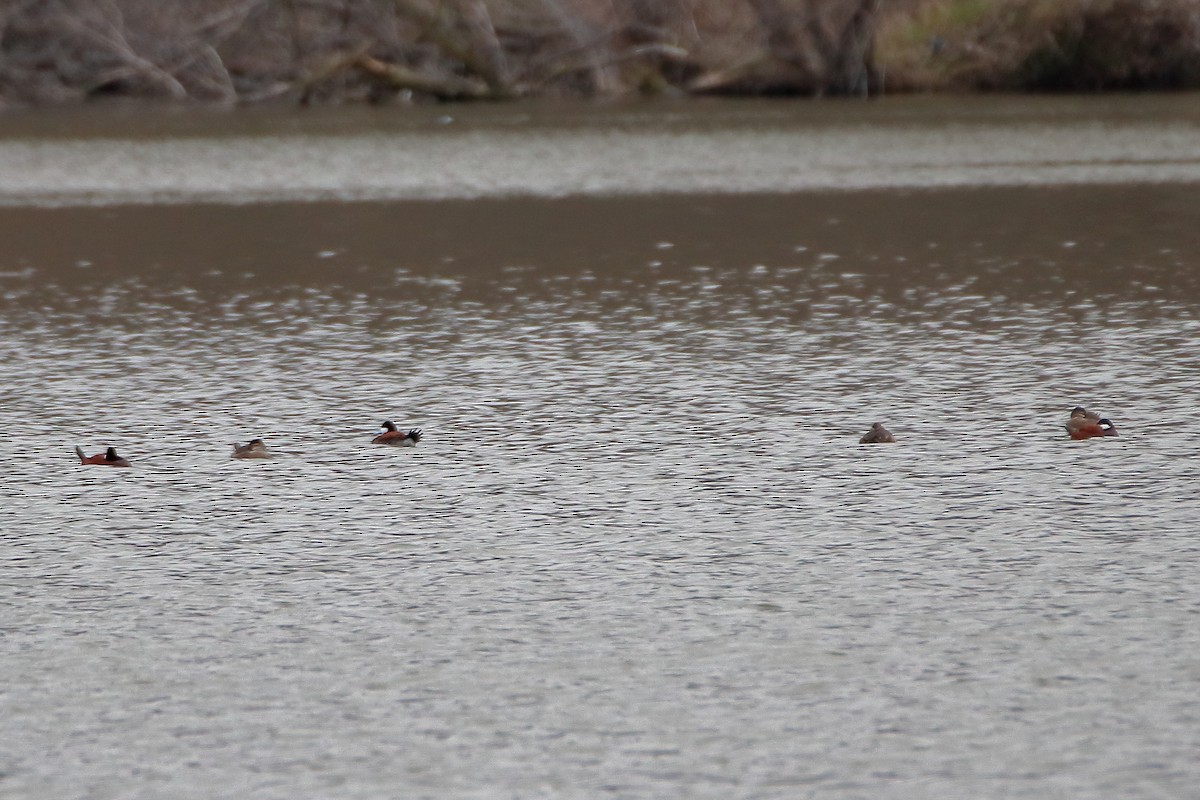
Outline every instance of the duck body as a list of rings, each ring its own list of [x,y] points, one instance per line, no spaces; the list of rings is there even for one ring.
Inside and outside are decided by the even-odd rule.
[[[255,438],[251,440],[244,445],[240,445],[236,442],[232,444],[233,452],[230,458],[241,459],[271,459],[272,455],[266,446],[262,439]]]
[[[114,447],[108,447],[105,453],[86,456],[80,447],[76,446],[75,451],[80,460],[81,465],[102,465],[116,467],[129,467],[133,465],[128,460],[118,455]]]
[[[894,443],[895,439],[892,433],[886,429],[882,423],[877,422],[872,425],[870,430],[860,438],[859,444],[878,443]]]
[[[373,444],[383,444],[395,446],[415,446],[420,440],[422,435],[420,429],[411,429],[402,432],[392,421],[384,421],[381,425],[385,430],[371,440]]]
[[[1109,419],[1101,417],[1098,413],[1088,411],[1082,407],[1076,407],[1072,411],[1068,420],[1064,426],[1072,440],[1082,440],[1095,437],[1110,436],[1117,436],[1117,430]]]

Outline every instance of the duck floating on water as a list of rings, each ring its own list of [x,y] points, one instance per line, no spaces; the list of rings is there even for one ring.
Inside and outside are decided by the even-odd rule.
[[[1079,440],[1102,436],[1118,436],[1117,431],[1111,420],[1101,417],[1098,413],[1088,411],[1082,407],[1075,407],[1072,411],[1070,417],[1064,426],[1072,439]]]
[[[381,425],[385,430],[373,439],[372,444],[384,444],[396,446],[414,446],[423,437],[420,429],[410,429],[406,432],[402,431],[391,421],[384,421]]]
[[[892,433],[886,429],[881,422],[874,422],[869,431],[860,438],[859,443],[863,444],[872,443],[893,443],[896,441]]]
[[[261,438],[256,438],[251,440],[244,445],[240,445],[236,442],[232,444],[233,450],[231,458],[240,459],[271,459],[272,455]]]
[[[130,467],[131,463],[126,459],[118,455],[114,447],[108,447],[105,453],[90,456],[86,456],[81,448],[76,445],[75,452],[79,458],[82,465],[103,465],[115,467]]]

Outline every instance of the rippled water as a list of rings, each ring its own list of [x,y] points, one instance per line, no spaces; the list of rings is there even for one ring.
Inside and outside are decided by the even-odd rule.
[[[584,797],[662,798],[1189,797],[1200,780],[1196,461],[1192,418],[1200,385],[1195,188],[1186,185],[900,193],[340,205],[12,210],[0,216],[7,251],[0,283],[0,388],[4,441],[0,793],[7,798]],[[1105,412],[1121,430],[1116,439],[1070,442],[1060,425],[1076,403]],[[392,450],[367,443],[383,418],[426,431],[418,448]],[[78,466],[73,445],[93,453],[111,444],[135,463],[129,471]],[[259,435],[279,452],[274,461],[231,461],[228,443]],[[859,446],[856,439],[877,419],[898,435],[894,446]]]

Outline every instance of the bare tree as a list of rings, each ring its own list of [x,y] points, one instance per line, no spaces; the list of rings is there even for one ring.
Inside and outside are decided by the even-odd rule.
[[[873,46],[879,0],[8,0],[0,3],[0,102],[57,102],[110,93],[176,100],[246,102],[287,94],[302,102],[426,95],[446,99],[502,99],[531,94],[616,94],[633,91],[842,93],[863,95],[874,87]]]

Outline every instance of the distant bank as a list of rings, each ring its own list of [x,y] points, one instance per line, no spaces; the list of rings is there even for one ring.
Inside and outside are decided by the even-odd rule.
[[[646,94],[860,96],[916,91],[1084,91],[1200,88],[1200,5],[1194,0],[541,0],[346,0],[323,2],[288,0],[204,0],[192,3],[151,0],[60,0],[11,4],[0,15],[0,107],[64,104],[105,96],[232,104],[373,102],[382,103],[535,97],[590,98]]]

